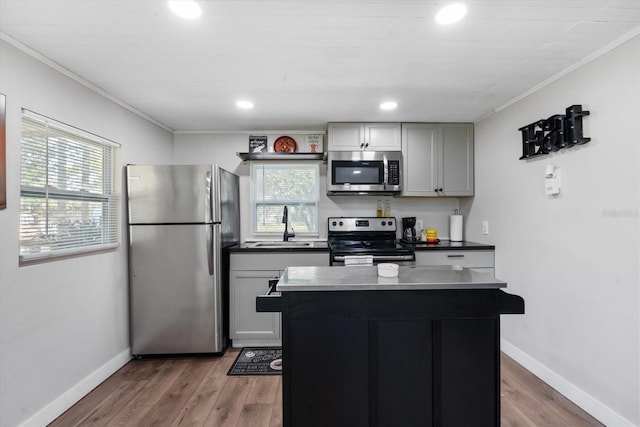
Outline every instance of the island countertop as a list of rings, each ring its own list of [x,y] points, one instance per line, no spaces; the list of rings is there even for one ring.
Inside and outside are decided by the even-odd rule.
[[[345,267],[339,266],[323,267],[287,267],[277,285],[276,290],[281,292],[298,291],[350,291],[373,290],[419,290],[492,289],[507,288],[506,282],[496,279],[489,274],[479,272],[457,266],[400,266],[398,276],[391,278],[378,276],[377,266],[353,266]]]

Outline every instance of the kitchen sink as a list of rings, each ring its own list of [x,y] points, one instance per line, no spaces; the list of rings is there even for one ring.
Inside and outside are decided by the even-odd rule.
[[[309,247],[313,247],[313,242],[297,241],[264,241],[260,242],[254,242],[245,244],[249,247],[270,248],[286,248]]]

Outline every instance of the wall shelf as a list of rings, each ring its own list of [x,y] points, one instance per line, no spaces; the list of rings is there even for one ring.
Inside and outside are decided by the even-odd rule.
[[[319,153],[277,153],[273,152],[265,153],[257,153],[237,152],[236,155],[244,161],[294,161],[307,160],[326,161],[326,153],[323,152]]]

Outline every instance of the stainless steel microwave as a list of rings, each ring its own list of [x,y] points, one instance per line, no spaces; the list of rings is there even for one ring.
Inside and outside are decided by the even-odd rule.
[[[402,192],[402,153],[398,151],[331,151],[328,152],[327,191],[328,195],[353,194],[392,194]]]

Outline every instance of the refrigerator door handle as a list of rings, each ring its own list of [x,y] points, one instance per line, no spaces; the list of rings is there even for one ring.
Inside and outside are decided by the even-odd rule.
[[[204,196],[205,206],[205,223],[209,223],[213,222],[212,215],[212,174],[210,170],[206,172],[205,183],[205,192]]]
[[[221,262],[220,262],[222,250],[221,233],[221,224],[214,222],[211,226],[207,227],[207,251],[209,272],[210,276],[214,276],[214,281],[218,281],[220,277],[221,266]]]
[[[214,276],[214,270],[213,247],[213,227],[216,225],[211,225],[206,227],[206,236],[207,258],[209,274],[210,276]]]

